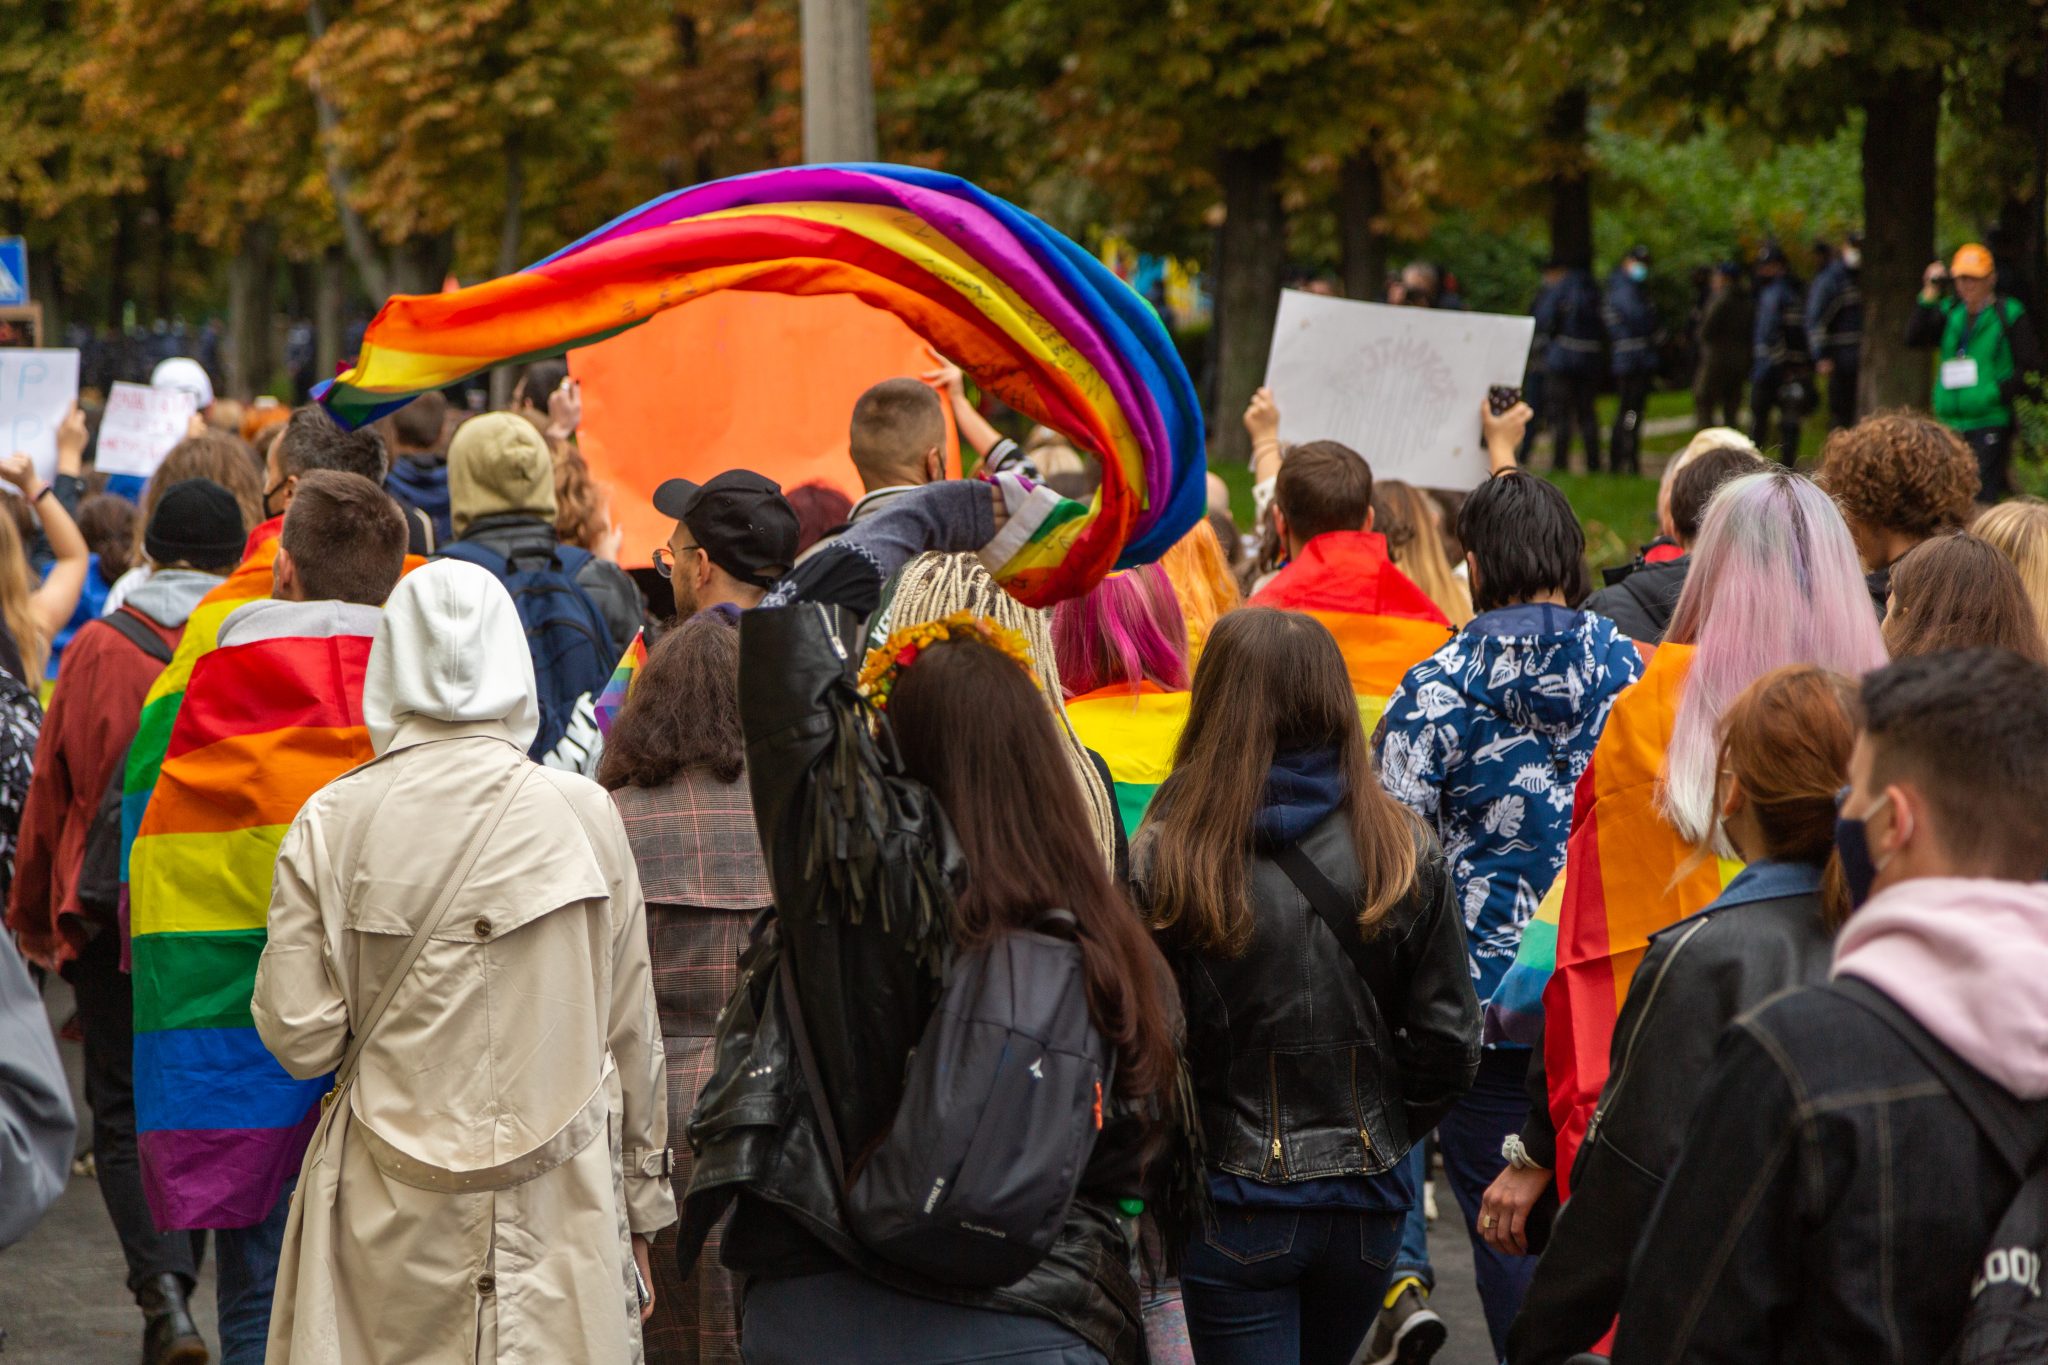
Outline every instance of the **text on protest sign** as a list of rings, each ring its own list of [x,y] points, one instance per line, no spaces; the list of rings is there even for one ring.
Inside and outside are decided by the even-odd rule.
[[[166,454],[186,436],[196,405],[193,395],[185,391],[116,381],[109,395],[99,432],[95,465],[103,473],[151,476]]]
[[[30,456],[40,477],[47,483],[55,476],[57,430],[78,395],[80,353],[74,349],[0,349],[0,454],[21,453]]]
[[[1490,465],[1481,438],[1480,411],[1490,385],[1521,385],[1533,332],[1533,318],[1373,304],[1295,291],[1283,291],[1266,375],[1280,412],[1283,442],[1335,440],[1364,455],[1376,477],[1402,480],[1421,487],[1468,489],[1487,479]]]

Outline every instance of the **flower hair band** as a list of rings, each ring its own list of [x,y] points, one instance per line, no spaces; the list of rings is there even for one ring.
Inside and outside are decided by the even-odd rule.
[[[1036,684],[1037,678],[1026,641],[1019,633],[987,618],[962,610],[938,620],[923,622],[892,631],[882,644],[868,651],[858,677],[859,690],[877,709],[886,710],[898,678],[930,646],[947,640],[972,639],[996,649],[1017,663]]]

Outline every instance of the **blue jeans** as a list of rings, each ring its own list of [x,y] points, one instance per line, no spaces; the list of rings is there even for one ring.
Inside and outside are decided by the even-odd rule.
[[[1298,1361],[1303,1365],[1348,1365],[1373,1322],[1401,1236],[1402,1213],[1339,1209],[1257,1209],[1217,1207],[1214,1224],[1191,1241],[1182,1264],[1181,1285],[1190,1338],[1200,1365],[1264,1365],[1277,1361]]]
[[[795,1277],[756,1278],[747,1283],[742,1311],[741,1353],[746,1365],[809,1365],[828,1358],[837,1365],[956,1365],[1000,1361],[1004,1365],[1104,1365],[1104,1357],[1078,1335],[1053,1320],[1025,1314],[947,1304],[910,1296],[849,1270]]]
[[[263,1222],[247,1228],[217,1230],[214,1234],[217,1263],[217,1298],[220,1344],[220,1365],[264,1365],[275,1284],[293,1189],[296,1176],[286,1186]]]
[[[1529,1057],[1526,1050],[1490,1049],[1484,1052],[1474,1088],[1441,1120],[1436,1134],[1444,1168],[1472,1247],[1476,1283],[1496,1358],[1504,1357],[1509,1327],[1518,1313],[1538,1258],[1501,1255],[1480,1238],[1476,1225],[1483,1193],[1507,1165],[1499,1152],[1506,1135],[1520,1131],[1527,1114],[1527,1098],[1523,1086]],[[1433,1290],[1436,1278],[1430,1263],[1420,1192],[1426,1169],[1420,1140],[1405,1161],[1418,1197],[1408,1217],[1390,1281],[1413,1275]]]

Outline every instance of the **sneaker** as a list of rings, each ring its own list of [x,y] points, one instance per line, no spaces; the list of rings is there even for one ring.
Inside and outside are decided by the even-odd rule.
[[[1403,1284],[1391,1305],[1380,1313],[1368,1337],[1362,1365],[1426,1365],[1446,1343],[1448,1334],[1444,1321],[1427,1306],[1427,1292],[1417,1280],[1410,1278]]]

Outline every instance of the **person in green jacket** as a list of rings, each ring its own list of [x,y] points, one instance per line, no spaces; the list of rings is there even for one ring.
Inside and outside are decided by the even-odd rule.
[[[1938,261],[1927,267],[1917,307],[1907,329],[1906,344],[1938,348],[1940,363],[1932,406],[1935,418],[1958,433],[1972,448],[1980,465],[1979,501],[1994,504],[2010,492],[2008,474],[2015,432],[2014,400],[2043,367],[2039,341],[2018,300],[1998,297],[1995,262],[1989,249],[1974,243],[1961,246],[1947,267]]]

